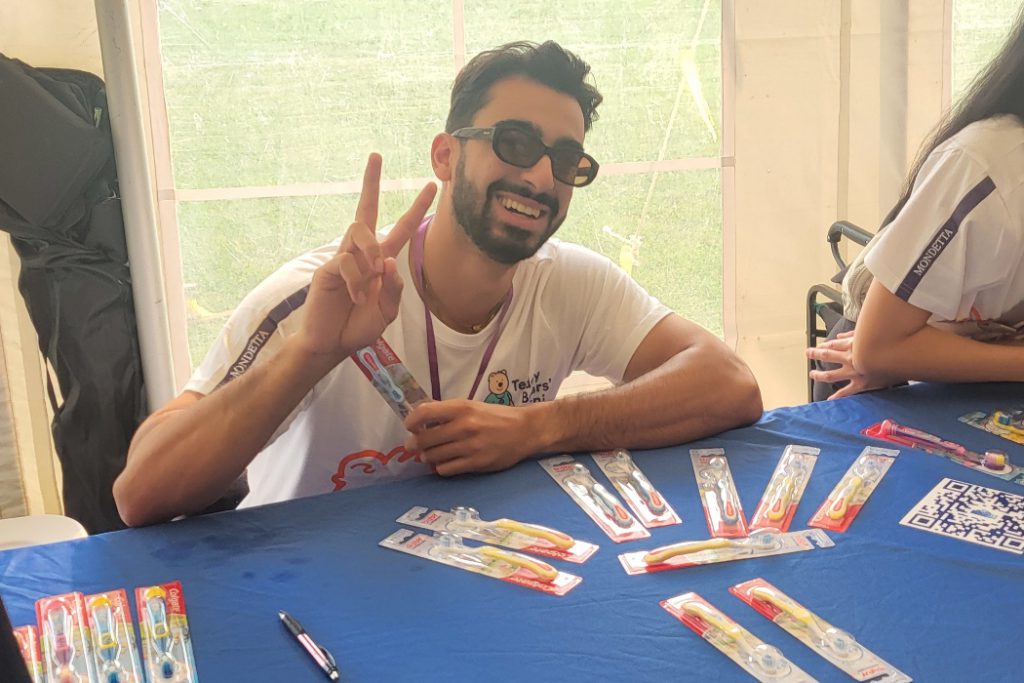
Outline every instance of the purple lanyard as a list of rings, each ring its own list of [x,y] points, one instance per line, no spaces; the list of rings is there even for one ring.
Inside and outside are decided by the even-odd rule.
[[[412,240],[411,247],[413,274],[424,308],[428,357],[432,395],[434,400],[441,401],[436,344],[431,313],[425,300],[425,293],[423,281],[423,252],[426,232],[433,218],[429,217],[422,222]],[[496,327],[489,341],[480,364],[476,377],[468,396],[469,401],[473,399],[502,333],[504,321],[512,300],[513,292],[511,286],[503,303],[496,323]]]

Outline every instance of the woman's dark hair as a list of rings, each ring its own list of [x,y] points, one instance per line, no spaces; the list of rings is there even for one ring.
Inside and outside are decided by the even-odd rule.
[[[603,99],[595,87],[586,81],[591,69],[588,64],[553,41],[540,44],[522,41],[505,44],[498,48],[480,53],[471,59],[459,73],[452,88],[450,109],[445,128],[448,133],[470,125],[475,114],[487,104],[489,91],[496,82],[510,77],[521,76],[571,96],[578,102],[583,114],[585,131],[589,131],[593,121],[597,119],[596,109]]]
[[[894,220],[908,200],[921,167],[933,150],[972,123],[1000,115],[1013,115],[1024,123],[1024,10],[1011,30],[1009,37],[997,55],[975,79],[963,97],[940,122],[931,136],[922,147],[911,171],[901,197],[883,221],[882,228]]]

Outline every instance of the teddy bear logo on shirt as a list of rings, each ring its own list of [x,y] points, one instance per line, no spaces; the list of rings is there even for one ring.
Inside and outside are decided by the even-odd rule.
[[[514,405],[511,393],[508,389],[510,383],[508,375],[505,370],[501,370],[489,374],[488,379],[488,387],[490,392],[483,401],[486,403],[510,406]]]

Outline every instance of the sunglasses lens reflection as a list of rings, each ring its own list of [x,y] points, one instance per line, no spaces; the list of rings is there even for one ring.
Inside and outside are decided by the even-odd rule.
[[[533,166],[548,152],[552,160],[552,169],[554,177],[560,181],[577,187],[585,185],[593,180],[597,169],[596,162],[578,150],[567,148],[553,148],[549,150],[539,138],[527,132],[513,128],[496,130],[493,142],[495,152],[502,161],[518,167],[529,168]]]

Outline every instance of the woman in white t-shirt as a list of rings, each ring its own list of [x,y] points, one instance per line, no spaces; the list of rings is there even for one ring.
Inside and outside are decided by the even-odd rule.
[[[815,383],[832,383],[840,386],[829,398],[837,398],[910,380],[947,382],[1024,381],[1024,14],[1004,47],[971,87],[969,92],[937,128],[911,173],[905,191],[883,223],[882,228],[844,280],[845,314],[856,328],[807,351],[807,356],[829,367],[809,373]]]

